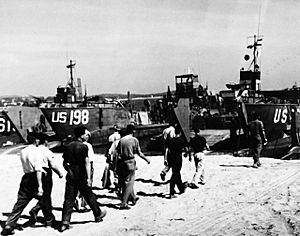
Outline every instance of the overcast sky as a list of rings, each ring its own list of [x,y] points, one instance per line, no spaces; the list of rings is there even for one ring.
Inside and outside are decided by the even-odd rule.
[[[66,84],[70,74],[66,67],[70,60],[76,60],[75,78],[81,78],[83,86],[86,85],[89,95],[114,92],[121,93],[149,93],[166,91],[168,85],[174,90],[174,76],[188,72],[187,68],[200,76],[200,81],[203,85],[208,84],[210,90],[218,91],[226,88],[225,83],[239,81],[239,69],[244,66],[243,58],[247,50],[247,37],[259,33],[264,36],[261,58],[262,82],[262,89],[277,89],[290,87],[296,83],[300,86],[300,1],[296,0],[125,0],[74,0],[0,0],[0,95],[29,95],[44,96],[55,95],[57,86]]]

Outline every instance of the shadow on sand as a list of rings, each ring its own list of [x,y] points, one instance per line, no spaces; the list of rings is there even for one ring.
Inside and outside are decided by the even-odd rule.
[[[222,167],[242,167],[249,168],[253,168],[253,165],[244,165],[241,164],[237,165],[219,165]]]
[[[140,191],[136,193],[138,194],[136,195],[147,197],[155,197],[164,198],[168,198],[169,194],[163,193],[147,193]]]
[[[155,181],[151,179],[145,179],[139,178],[134,181],[138,182],[147,183],[151,183],[155,186],[165,185],[169,184],[169,180],[164,182]]]

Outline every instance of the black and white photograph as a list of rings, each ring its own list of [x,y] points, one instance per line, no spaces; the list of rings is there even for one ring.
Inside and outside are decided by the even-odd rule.
[[[296,0],[125,0],[0,0],[0,180],[0,235],[41,236],[69,235],[104,236],[174,236],[293,236],[300,235],[300,3]]]

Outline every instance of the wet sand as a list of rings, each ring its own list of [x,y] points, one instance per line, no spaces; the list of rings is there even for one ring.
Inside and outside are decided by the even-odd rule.
[[[174,199],[168,199],[169,183],[161,181],[159,174],[163,166],[163,156],[150,156],[151,164],[149,165],[141,159],[137,158],[138,169],[136,173],[135,191],[140,198],[136,205],[129,210],[118,210],[120,201],[114,193],[102,188],[101,179],[105,163],[104,155],[97,155],[95,165],[94,191],[97,195],[101,208],[106,209],[108,213],[103,222],[99,223],[93,223],[94,218],[92,212],[72,214],[71,229],[62,233],[53,228],[46,228],[39,222],[33,227],[24,227],[22,231],[16,230],[16,235],[30,235],[34,236],[47,235],[202,235],[300,235],[300,160],[285,161],[268,158],[261,158],[262,167],[258,169],[252,168],[252,159],[248,157],[234,157],[230,155],[212,154],[206,156],[205,162],[207,183],[198,189],[188,188],[185,193]],[[1,184],[0,217],[2,227],[16,200],[19,184],[22,174],[21,164],[17,154],[8,154],[7,152],[0,155],[1,162],[0,171]],[[60,222],[63,201],[65,180],[58,178],[55,174],[52,198],[55,218]],[[194,173],[194,163],[185,158],[183,163],[182,180],[190,182]],[[29,211],[36,201],[34,200],[27,206],[18,222],[19,226],[25,225],[29,218]],[[57,161],[62,162],[59,152],[56,156]],[[170,178],[170,171],[167,176],[166,181]],[[43,220],[40,213],[39,221]]]

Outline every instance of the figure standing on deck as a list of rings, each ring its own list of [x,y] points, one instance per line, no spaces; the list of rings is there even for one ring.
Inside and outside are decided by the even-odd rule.
[[[259,158],[260,158],[260,154],[262,149],[262,146],[267,144],[267,139],[265,134],[263,122],[260,119],[259,114],[255,112],[254,114],[253,112],[253,119],[250,123],[249,121],[248,128],[250,133],[249,137],[250,147],[251,148],[254,162],[253,167],[256,168],[260,167],[261,165]]]

